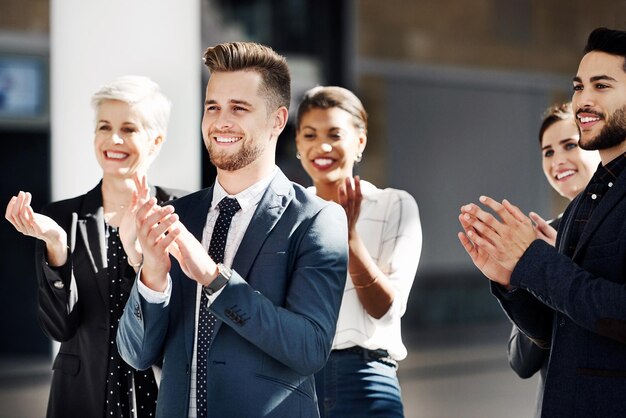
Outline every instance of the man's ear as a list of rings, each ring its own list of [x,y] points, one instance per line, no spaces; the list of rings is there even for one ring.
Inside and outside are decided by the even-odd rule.
[[[287,107],[282,106],[275,111],[273,123],[273,132],[276,137],[283,131],[286,125],[288,118],[289,113]]]

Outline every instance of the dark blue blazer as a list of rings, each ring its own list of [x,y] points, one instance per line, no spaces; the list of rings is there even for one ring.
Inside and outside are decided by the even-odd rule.
[[[626,415],[626,172],[623,172],[595,209],[578,242],[571,258],[564,254],[564,249],[569,246],[573,214],[582,197],[578,196],[568,207],[561,222],[555,248],[540,240],[535,240],[525,252],[512,273],[511,282],[519,290],[509,293],[492,284],[492,291],[515,324],[538,345],[551,349],[542,405],[542,417],[613,417]]]
[[[313,374],[323,367],[330,352],[346,278],[347,264],[347,225],[345,213],[339,205],[323,201],[289,180],[279,171],[262,198],[234,258],[232,278],[210,307],[219,320],[208,358],[208,417],[318,417]],[[118,342],[121,355],[130,364],[140,369],[147,368],[163,356],[163,372],[157,407],[157,416],[170,418],[187,418],[190,389],[190,368],[193,354],[196,302],[196,282],[185,276],[174,259],[170,273],[172,280],[172,293],[169,305],[147,303],[134,286],[119,327]],[[173,203],[182,222],[200,241],[214,190],[210,187],[178,200]]]

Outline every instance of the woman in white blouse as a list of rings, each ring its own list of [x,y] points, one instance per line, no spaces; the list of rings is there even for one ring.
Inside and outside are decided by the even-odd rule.
[[[407,352],[401,338],[400,320],[406,309],[407,300],[416,272],[421,252],[422,238],[417,204],[411,195],[404,191],[395,189],[379,189],[370,183],[353,176],[354,165],[362,159],[367,140],[367,114],[358,98],[351,92],[342,87],[314,87],[306,92],[297,112],[296,133],[297,157],[312,180],[314,192],[323,199],[335,201],[344,207],[347,215],[349,234],[349,277],[346,284],[331,354],[325,368],[315,376],[321,417],[403,417],[403,411],[399,383],[396,375],[397,361],[405,359]]]

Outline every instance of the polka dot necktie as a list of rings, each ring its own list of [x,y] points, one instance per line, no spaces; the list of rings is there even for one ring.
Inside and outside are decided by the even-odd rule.
[[[208,352],[211,342],[213,336],[216,318],[209,310],[208,305],[208,298],[204,290],[201,297],[199,315],[197,360],[196,391],[197,414],[198,418],[203,418],[207,416],[207,374]],[[233,198],[226,197],[218,203],[219,214],[214,227],[211,238],[208,253],[215,263],[219,263],[223,262],[224,256],[224,252],[229,229],[234,214],[241,208],[237,200]]]

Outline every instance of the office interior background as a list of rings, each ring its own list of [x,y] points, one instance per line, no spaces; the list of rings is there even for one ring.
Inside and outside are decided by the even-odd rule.
[[[357,174],[381,187],[394,187],[409,191],[419,204],[424,240],[420,264],[402,326],[406,333],[445,329],[463,329],[508,321],[489,292],[488,283],[474,267],[457,240],[459,207],[483,194],[511,200],[526,212],[533,210],[549,218],[561,212],[567,202],[551,190],[542,172],[537,134],[542,111],[551,103],[570,99],[572,82],[588,33],[598,25],[626,30],[626,0],[598,0],[592,3],[580,0],[384,0],[193,0],[191,13],[195,52],[190,59],[172,59],[172,69],[162,69],[163,79],[147,73],[164,87],[166,95],[183,88],[191,92],[186,104],[174,102],[172,130],[160,159],[168,153],[171,158],[157,167],[159,184],[190,190],[211,185],[215,173],[204,151],[199,127],[201,103],[208,74],[202,67],[202,50],[221,41],[248,40],[267,44],[287,57],[293,74],[292,115],[303,92],[314,85],[339,85],[352,89],[361,98],[370,116],[368,144]],[[64,33],[62,25],[92,17],[87,11],[101,12],[109,4],[83,5],[74,13],[59,0],[0,0],[0,139],[2,143],[0,195],[2,214],[11,196],[24,189],[34,194],[34,208],[89,190],[99,178],[74,170],[73,176],[58,176],[59,166],[70,170],[81,159],[94,166],[89,116],[74,131],[69,124],[75,115],[90,115],[89,102],[64,104],[71,89],[54,88],[54,76],[77,67],[86,74],[100,62],[83,60],[84,50],[58,58],[55,41],[73,35],[89,46],[90,32]],[[19,235],[4,219],[0,223],[0,281],[0,360],[9,363],[50,358],[51,344],[38,327],[34,259],[34,240]],[[293,118],[280,139],[277,164],[293,180],[308,186],[308,178],[295,159]],[[122,33],[137,22],[115,14],[100,30]],[[99,42],[89,47],[106,60],[116,60],[115,51]],[[178,108],[192,113],[196,124],[183,129]],[[180,75],[176,66],[191,68],[195,77]],[[194,172],[174,175],[180,165],[191,166]],[[160,2],[139,2],[143,7],[160,8]],[[155,31],[168,31],[154,20]],[[85,152],[70,141],[81,141]],[[121,11],[123,2],[111,1]],[[61,152],[54,144],[65,142]],[[123,61],[116,70],[124,71]]]

